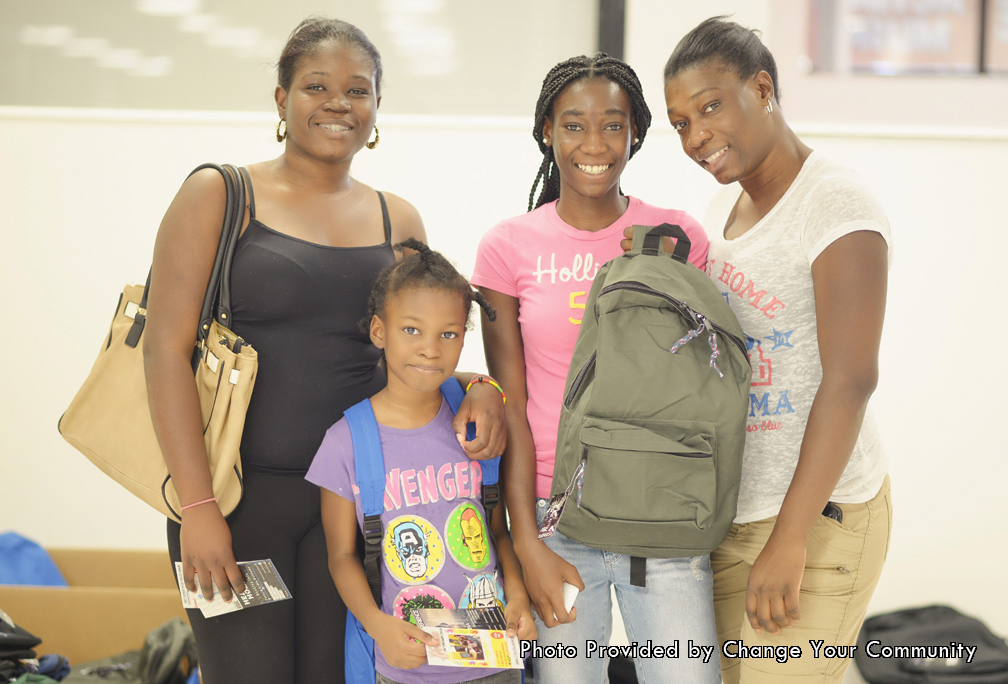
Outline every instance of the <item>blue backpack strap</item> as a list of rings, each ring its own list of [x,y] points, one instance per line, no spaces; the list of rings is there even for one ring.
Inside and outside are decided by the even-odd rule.
[[[465,392],[456,378],[450,377],[440,386],[440,390],[445,399],[448,403],[453,414],[457,414],[459,408],[465,397]],[[466,440],[472,440],[475,436],[475,423],[468,423],[467,428]]]
[[[380,554],[383,531],[380,515],[383,510],[385,482],[383,455],[377,423],[369,398],[343,412],[350,427],[353,448],[357,485],[360,491],[364,516],[364,568],[376,605],[381,606]],[[374,641],[354,615],[347,610],[344,653],[345,661],[345,681],[349,684],[371,684],[374,680]]]
[[[493,510],[499,501],[500,493],[498,484],[500,456],[479,462],[482,470],[482,501],[486,516],[488,526],[491,519]],[[440,387],[441,391],[453,413],[456,414],[465,396],[465,392],[458,381],[453,377],[446,380]],[[475,436],[475,424],[470,422],[467,426],[467,440],[472,440]]]
[[[362,625],[351,612],[347,611],[344,654],[345,664],[345,684],[374,684],[375,678],[374,653],[374,640],[364,629]]]
[[[344,411],[350,428],[353,447],[356,478],[361,497],[364,520],[363,525],[364,553],[363,566],[376,604],[380,609],[382,605],[380,576],[381,547],[383,536],[383,528],[380,518],[384,504],[385,476],[384,462],[377,422],[369,398]]]

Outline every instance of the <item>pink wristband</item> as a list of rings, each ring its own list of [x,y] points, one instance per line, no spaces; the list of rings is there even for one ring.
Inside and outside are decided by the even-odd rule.
[[[184,512],[188,509],[205,504],[213,502],[216,502],[216,497],[212,497],[201,501],[188,504],[182,507],[180,512]]]

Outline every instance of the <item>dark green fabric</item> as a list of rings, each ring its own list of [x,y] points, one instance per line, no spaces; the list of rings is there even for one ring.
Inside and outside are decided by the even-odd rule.
[[[55,680],[43,675],[26,673],[14,680],[12,684],[57,684]]]
[[[62,684],[94,684],[100,682],[115,682],[119,684],[139,684],[143,681],[139,673],[138,665],[140,657],[140,650],[134,650],[81,664],[73,665],[70,674],[62,680]],[[124,669],[117,669],[120,665],[129,666]],[[107,670],[103,668],[117,668]]]
[[[99,682],[115,682],[119,684],[184,684],[190,672],[197,664],[196,648],[191,628],[176,617],[149,631],[141,650],[126,652],[73,667],[70,675],[63,680],[63,684],[83,684]],[[104,668],[115,668],[122,665],[127,667],[108,671]],[[89,670],[88,674],[81,673]]]
[[[195,641],[190,627],[178,618],[174,618],[148,633],[138,667],[143,677],[143,684],[184,684],[189,672],[197,663]]]
[[[751,373],[742,330],[724,297],[702,271],[661,251],[656,255],[642,254],[643,234],[651,228],[634,226],[634,248],[602,266],[593,282],[567,379],[551,494],[556,495],[566,489],[580,461],[586,461],[580,508],[574,490],[557,527],[562,534],[589,546],[635,556],[665,558],[707,554],[724,539],[735,515],[745,435]],[[674,355],[668,350],[698,324],[689,311],[702,313],[717,332],[718,362],[723,378],[711,366],[708,330],[683,345]]]

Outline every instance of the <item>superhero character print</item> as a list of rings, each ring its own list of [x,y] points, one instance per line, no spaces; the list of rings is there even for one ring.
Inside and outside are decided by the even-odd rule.
[[[418,516],[401,516],[391,521],[386,527],[385,536],[383,543],[383,554],[386,566],[394,579],[402,584],[417,585],[428,583],[439,573],[444,564],[444,546],[440,535],[434,526],[427,520]]]
[[[467,586],[459,602],[459,608],[463,609],[478,608],[504,608],[504,592],[498,581],[498,573],[495,569],[493,573],[483,573],[473,578],[467,577]]]
[[[490,542],[486,523],[482,512],[470,502],[463,502],[456,507],[448,517],[445,527],[445,539],[451,557],[463,568],[471,570],[482,570],[490,564],[491,559]]]
[[[409,586],[400,591],[393,602],[393,615],[398,618],[416,624],[415,619],[412,614],[413,609],[454,609],[455,605],[450,596],[442,589],[434,585]]]

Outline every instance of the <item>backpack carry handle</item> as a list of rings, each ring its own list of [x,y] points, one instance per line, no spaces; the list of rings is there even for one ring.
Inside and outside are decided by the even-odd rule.
[[[634,239],[631,251],[635,253],[639,250],[641,254],[656,256],[664,252],[662,237],[666,236],[676,238],[675,248],[671,256],[682,263],[687,263],[691,245],[690,239],[679,225],[664,223],[656,227],[634,226]],[[637,238],[639,233],[643,234],[641,238]]]

